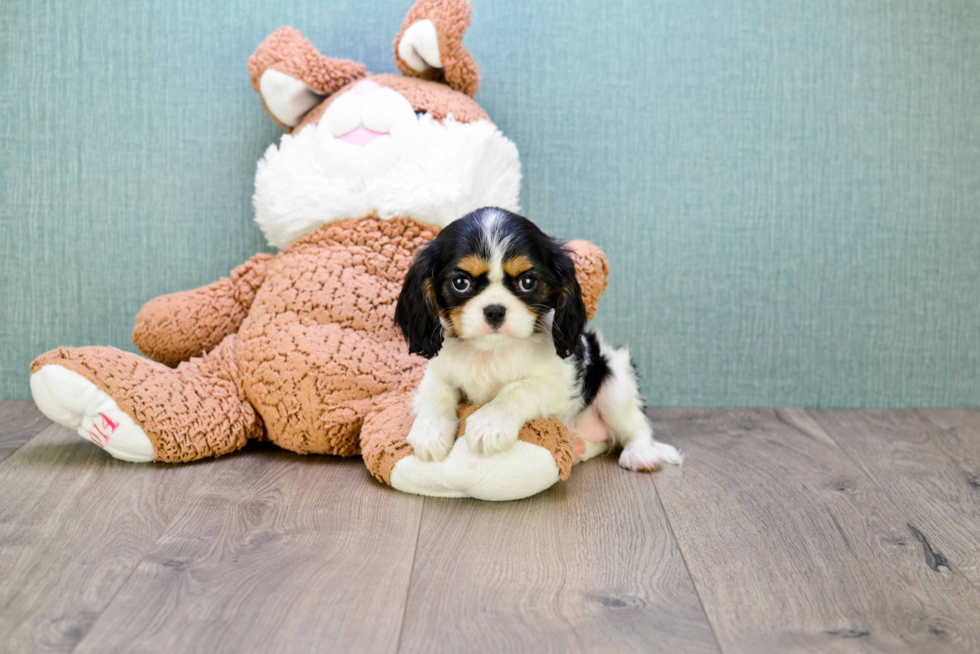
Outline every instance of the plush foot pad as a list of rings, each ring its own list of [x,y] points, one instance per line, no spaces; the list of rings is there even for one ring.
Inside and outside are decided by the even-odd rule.
[[[542,491],[559,481],[559,469],[553,454],[543,447],[520,440],[506,451],[490,456],[475,455],[469,450],[465,438],[459,438],[447,457],[441,461],[424,462],[413,454],[398,460],[391,474],[391,486],[404,492],[439,497],[468,497],[492,501],[504,501],[524,498]]]
[[[75,372],[58,365],[46,365],[30,376],[30,384],[34,401],[45,416],[57,423],[75,431],[83,438],[99,446],[115,458],[132,462],[150,462],[155,459],[152,444],[141,427],[119,408],[113,399],[94,384]]]
[[[626,445],[621,454],[619,461],[621,467],[635,471],[653,471],[659,468],[662,463],[678,465],[682,462],[683,457],[677,449],[670,445],[663,443],[634,440]]]

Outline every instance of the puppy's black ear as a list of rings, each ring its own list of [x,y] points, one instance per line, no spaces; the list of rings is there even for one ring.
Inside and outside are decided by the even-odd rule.
[[[578,343],[587,320],[581,289],[576,277],[574,263],[561,244],[555,242],[552,258],[555,273],[559,283],[554,320],[552,329],[554,344],[558,355],[562,358],[566,358],[572,354]]]
[[[439,311],[435,296],[434,277],[435,269],[439,256],[438,245],[432,241],[420,253],[407,274],[395,309],[394,320],[402,332],[408,344],[410,353],[420,355],[428,359],[432,358],[441,350],[444,330],[439,320]]]

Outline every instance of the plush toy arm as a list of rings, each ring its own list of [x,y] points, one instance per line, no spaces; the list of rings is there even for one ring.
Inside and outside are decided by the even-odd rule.
[[[226,335],[236,332],[248,312],[256,292],[264,280],[268,264],[274,255],[258,254],[234,270],[229,277],[200,288],[161,296],[147,302],[138,313],[132,341],[146,356],[172,367],[210,350],[219,344]]]
[[[535,419],[525,424],[520,433],[520,442],[507,452],[493,457],[480,456],[470,452],[463,437],[466,429],[466,421],[479,407],[463,403],[459,407],[460,424],[453,452],[443,461],[423,462],[416,457],[406,439],[413,423],[410,394],[391,399],[391,403],[366,418],[360,434],[361,451],[368,469],[378,480],[404,492],[443,497],[473,497],[486,500],[511,500],[530,496],[568,477],[574,458],[568,431],[557,418]]]
[[[299,31],[287,26],[279,28],[265,39],[248,61],[248,70],[254,90],[260,94],[267,111],[278,124],[290,129],[299,124],[303,116],[326,96],[330,95],[350,83],[367,75],[365,65],[348,60],[324,57]]]
[[[607,259],[600,248],[587,241],[578,240],[567,243],[568,248],[574,262],[576,270],[576,276],[582,291],[584,304],[586,308],[587,317],[590,321],[596,313],[599,300],[608,285],[607,281],[609,270]]]

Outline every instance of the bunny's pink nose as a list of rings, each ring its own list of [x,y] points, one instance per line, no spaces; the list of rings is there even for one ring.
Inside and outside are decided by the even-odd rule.
[[[354,85],[351,91],[357,95],[366,95],[382,88],[380,85],[370,80],[361,80]]]

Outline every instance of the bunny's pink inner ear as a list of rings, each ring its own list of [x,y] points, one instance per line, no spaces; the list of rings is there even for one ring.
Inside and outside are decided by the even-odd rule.
[[[261,95],[266,110],[276,122],[288,128],[296,126],[307,112],[329,95],[346,85],[367,75],[364,65],[349,60],[328,58],[320,54],[312,43],[291,27],[285,26],[270,34],[249,59],[248,67],[253,89]]]
[[[462,44],[463,36],[470,23],[471,8],[467,0],[418,0],[408,13],[394,43],[394,53],[396,64],[402,73],[409,76],[445,83],[454,89],[473,97],[478,92],[480,80],[478,67],[472,57]]]

